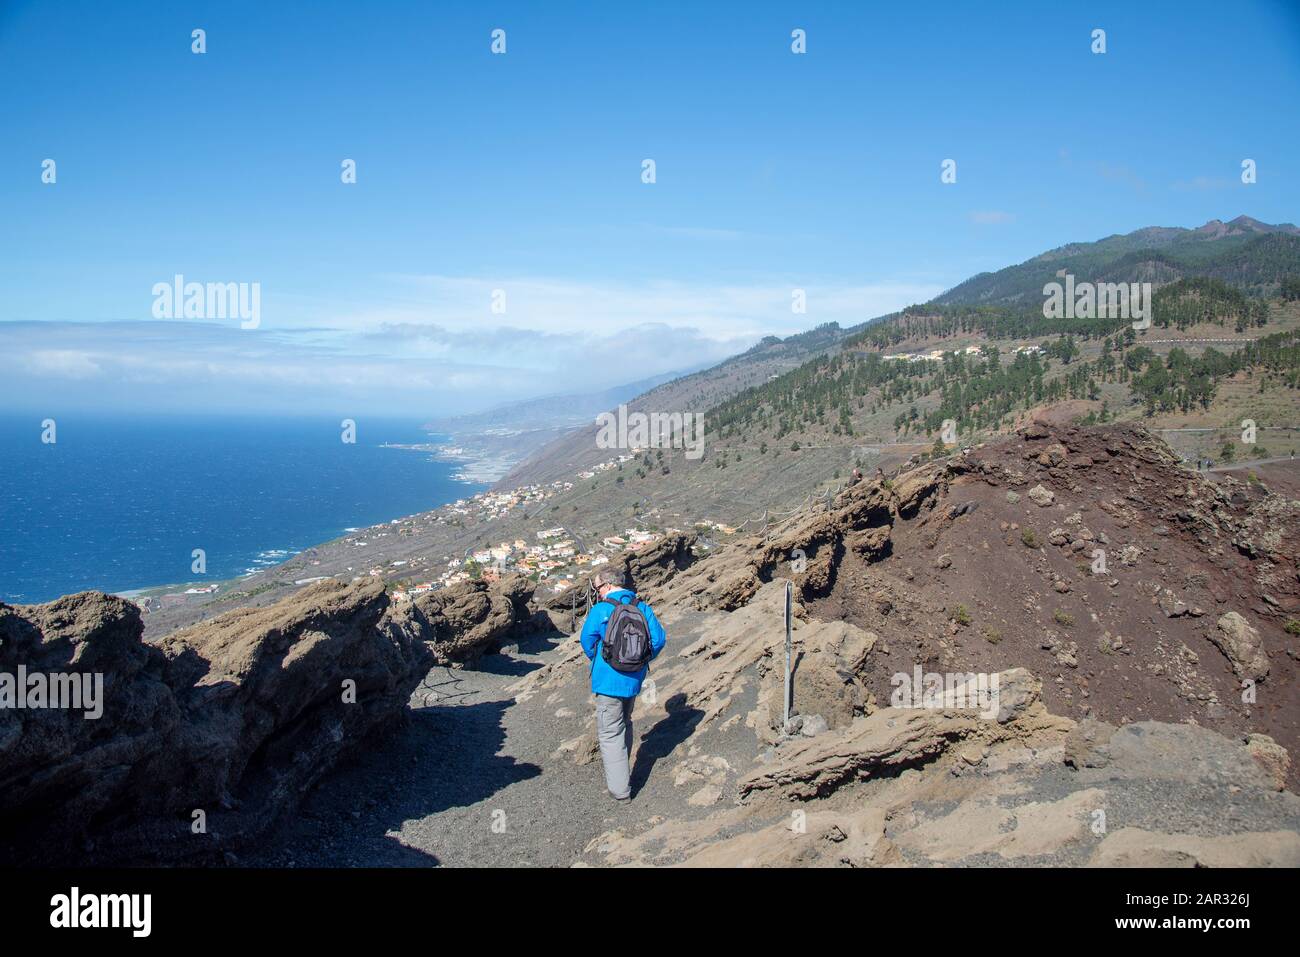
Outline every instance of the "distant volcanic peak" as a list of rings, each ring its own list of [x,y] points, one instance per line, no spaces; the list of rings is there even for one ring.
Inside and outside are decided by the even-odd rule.
[[[1300,229],[1289,223],[1269,224],[1243,214],[1227,222],[1214,218],[1193,231],[1198,235],[1213,238],[1250,233],[1267,233],[1282,232],[1294,234],[1300,233]]]
[[[1228,225],[1242,231],[1250,231],[1267,233],[1282,232],[1293,234],[1300,234],[1300,228],[1291,223],[1268,224],[1249,216],[1243,214],[1230,221]]]

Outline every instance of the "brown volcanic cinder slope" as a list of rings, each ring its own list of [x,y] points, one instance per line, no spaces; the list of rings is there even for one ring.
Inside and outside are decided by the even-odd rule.
[[[990,445],[952,461],[933,505],[915,520],[895,525],[891,556],[869,570],[850,566],[815,611],[891,632],[901,623],[900,658],[950,670],[996,671],[1013,664],[1028,666],[1044,678],[1044,699],[1053,712],[1123,723],[1142,720],[1191,721],[1228,733],[1265,732],[1293,751],[1300,739],[1300,700],[1296,687],[1295,639],[1284,627],[1300,614],[1296,548],[1300,503],[1270,493],[1262,486],[1226,481],[1218,486],[1180,466],[1164,445],[1141,430],[1125,427],[1056,430],[1031,425],[1019,438]]]
[[[845,489],[829,509],[802,513],[766,536],[744,539],[686,571],[670,584],[665,595],[703,610],[738,608],[774,577],[793,577],[812,618],[847,621],[879,638],[862,674],[879,704],[888,704],[893,674],[921,667],[940,672],[995,672],[1024,666],[1042,678],[1044,701],[1053,713],[1120,724],[1148,720],[1198,723],[1229,734],[1267,733],[1292,752],[1300,742],[1300,699],[1296,687],[1296,639],[1285,627],[1300,616],[1300,582],[1297,578],[1300,504],[1258,485],[1225,478],[1217,484],[1180,466],[1164,444],[1141,429],[1125,426],[1056,429],[1036,422],[1015,437],[903,474],[892,482],[863,482]]]

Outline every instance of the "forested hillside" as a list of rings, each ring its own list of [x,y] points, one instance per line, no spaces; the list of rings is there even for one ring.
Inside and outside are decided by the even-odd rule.
[[[987,342],[974,353],[952,348],[937,359],[888,361],[874,348],[880,340],[873,329],[839,354],[814,361],[734,397],[712,411],[721,441],[777,441],[793,434],[804,444],[863,432],[881,435],[880,413],[887,413],[894,437],[932,436],[946,419],[954,419],[961,434],[1009,428],[1017,417],[1040,406],[1071,400],[1102,402],[1091,414],[1102,422],[1126,413],[1209,410],[1220,383],[1246,371],[1260,376],[1260,391],[1276,386],[1293,391],[1300,387],[1300,330],[1290,328],[1252,339],[1273,318],[1278,325],[1295,325],[1296,313],[1280,300],[1253,300],[1215,280],[1181,280],[1157,293],[1152,329],[1138,334],[1128,322],[1112,333],[1060,334],[1036,347],[1040,351],[1008,353],[1009,336],[984,308],[953,316],[900,318],[900,327],[932,338],[981,334],[1002,342]],[[1142,344],[1144,338],[1158,339],[1164,330],[1187,330],[1219,330],[1215,338],[1240,336],[1240,347],[1207,345],[1191,339],[1183,347],[1162,339],[1160,351]],[[1116,402],[1116,391],[1129,393],[1126,401]]]
[[[1192,275],[1220,279],[1255,295],[1275,294],[1283,277],[1300,273],[1300,228],[1290,224],[1268,225],[1242,215],[1228,223],[1213,221],[1197,229],[1150,228],[1090,243],[1072,244],[1044,253],[1020,264],[970,278],[933,300],[938,305],[1019,304],[1031,307],[1041,305],[1043,285],[1055,280],[1059,270],[1093,282],[1150,282],[1162,284]]]

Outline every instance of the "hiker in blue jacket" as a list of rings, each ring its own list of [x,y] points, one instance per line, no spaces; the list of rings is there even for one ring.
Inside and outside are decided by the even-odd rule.
[[[592,579],[600,600],[593,604],[584,621],[580,637],[582,648],[591,662],[591,685],[596,704],[596,730],[608,790],[617,801],[630,800],[630,756],[633,737],[632,710],[648,671],[648,662],[658,655],[666,643],[665,632],[648,603],[640,600],[629,590],[627,574],[622,568],[610,567],[599,572]],[[638,657],[629,663],[614,655],[612,665],[602,650],[608,625],[619,604],[633,603],[644,618],[645,634],[638,635],[635,615],[620,614],[620,618],[632,618],[630,626],[619,626],[617,630],[633,636],[628,642],[637,654],[637,637],[642,639]],[[628,670],[643,660],[638,669]]]

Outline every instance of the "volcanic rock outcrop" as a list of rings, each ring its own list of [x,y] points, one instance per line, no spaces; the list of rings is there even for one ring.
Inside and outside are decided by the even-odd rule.
[[[457,666],[472,662],[498,647],[500,643],[532,620],[529,602],[533,595],[533,584],[521,576],[512,576],[493,586],[482,580],[466,581],[416,596],[413,600],[392,606],[384,618],[383,627],[394,639],[426,641],[435,664]]]
[[[102,716],[89,718],[83,708],[0,709],[0,845],[8,863],[53,862],[103,863],[209,860],[259,835],[332,767],[405,715],[411,694],[434,662],[465,660],[504,636],[525,617],[529,588],[516,582],[491,591],[478,583],[437,593],[436,598],[392,606],[379,583],[351,585],[322,581],[270,607],[242,609],[169,635],[157,645],[143,643],[140,610],[124,599],[87,591],[38,606],[0,606],[0,673],[102,676]]]

